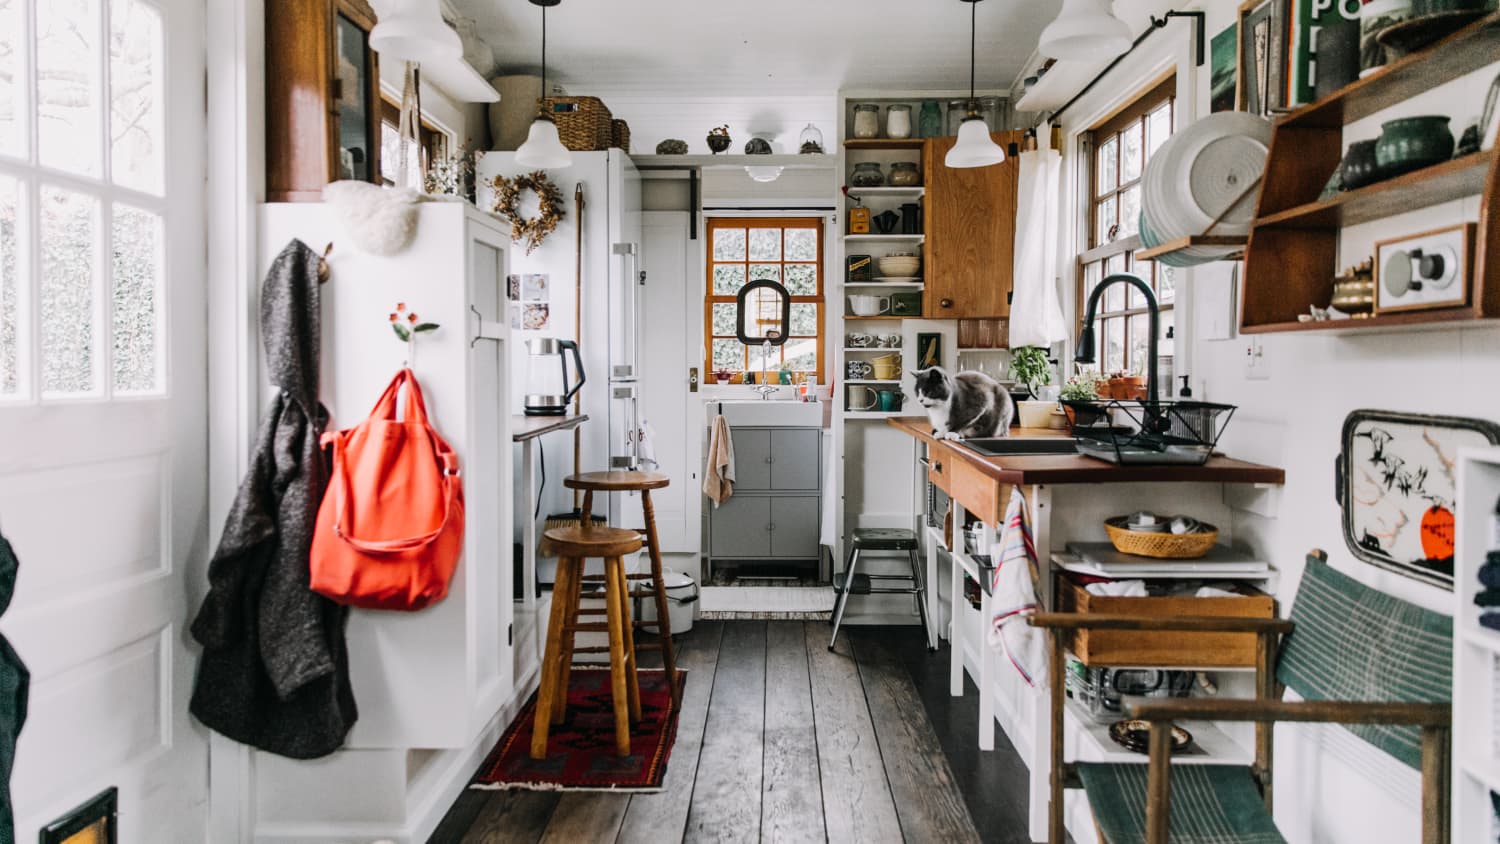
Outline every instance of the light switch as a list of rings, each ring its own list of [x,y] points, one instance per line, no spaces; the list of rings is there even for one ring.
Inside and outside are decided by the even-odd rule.
[[[1269,363],[1263,341],[1258,335],[1247,335],[1246,342],[1245,377],[1250,380],[1267,380],[1271,377]]]

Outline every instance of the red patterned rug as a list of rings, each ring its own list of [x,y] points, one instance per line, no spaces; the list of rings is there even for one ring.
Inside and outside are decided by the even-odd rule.
[[[642,718],[632,731],[631,755],[619,758],[615,751],[614,716],[609,669],[575,665],[571,672],[566,721],[549,730],[547,758],[533,761],[530,750],[537,698],[535,693],[508,728],[483,765],[470,788],[486,789],[659,791],[676,734],[678,711],[670,709],[670,690],[664,670],[639,670]],[[680,682],[685,682],[687,671],[679,669]]]

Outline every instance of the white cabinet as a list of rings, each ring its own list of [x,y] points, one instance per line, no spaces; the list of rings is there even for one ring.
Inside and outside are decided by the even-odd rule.
[[[294,236],[320,251],[332,241],[331,279],[323,289],[321,394],[337,429],[359,424],[404,362],[417,373],[434,426],[457,452],[464,481],[466,532],[463,555],[446,600],[418,613],[354,611],[348,629],[351,677],[360,716],[343,751],[315,763],[296,763],[257,753],[257,841],[280,840],[273,830],[299,824],[299,840],[424,840],[514,710],[518,689],[512,653],[512,468],[506,279],[510,241],[508,225],[464,203],[430,203],[419,206],[417,231],[409,248],[387,258],[360,252],[332,210],[319,203],[264,205],[261,217],[262,268]],[[398,305],[441,327],[408,346],[396,337],[389,322]],[[368,817],[355,792],[385,794],[379,817]],[[319,795],[309,802],[299,793]]]

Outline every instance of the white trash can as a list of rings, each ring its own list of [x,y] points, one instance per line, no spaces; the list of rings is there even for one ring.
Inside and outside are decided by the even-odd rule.
[[[693,578],[689,575],[669,569],[663,569],[663,580],[667,597],[670,633],[675,636],[688,632],[692,629],[697,610],[699,595],[699,589]],[[657,617],[656,602],[653,598],[644,597],[639,600],[641,605],[639,616],[643,621],[655,621]],[[644,589],[654,588],[651,580],[639,581]]]

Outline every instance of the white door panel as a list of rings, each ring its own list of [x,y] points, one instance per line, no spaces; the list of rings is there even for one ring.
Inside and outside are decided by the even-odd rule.
[[[21,560],[16,595],[2,627],[31,671],[29,716],[20,736],[12,782],[17,840],[36,840],[38,829],[108,787],[118,788],[120,841],[200,842],[206,839],[207,751],[205,732],[186,713],[195,659],[187,644],[189,572],[202,567],[211,551],[206,519],[206,367],[203,201],[203,4],[185,0],[14,0],[0,9],[0,43],[20,61],[17,116],[21,130],[0,141],[0,443],[0,526]]]
[[[688,236],[689,216],[684,212],[644,212],[644,268],[647,278],[644,293],[643,363],[641,385],[643,415],[653,428],[655,452],[660,468],[671,480],[669,487],[651,493],[663,551],[667,553],[699,553],[701,540],[699,472],[702,413],[698,395],[689,392],[688,366],[698,365],[696,352],[688,354],[690,334],[701,318],[701,294],[689,280],[697,278],[696,270],[690,271],[690,264],[696,263]]]

